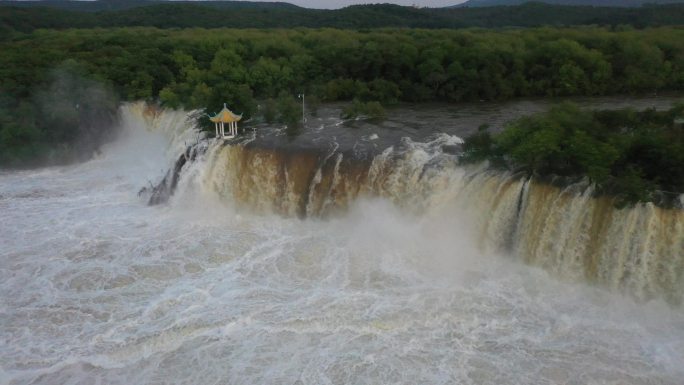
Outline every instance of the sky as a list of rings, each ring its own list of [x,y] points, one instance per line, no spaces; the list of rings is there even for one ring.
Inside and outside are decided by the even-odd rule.
[[[274,0],[287,2],[300,6],[310,8],[339,8],[355,4],[382,3],[392,3],[402,5],[412,5],[432,7],[441,7],[458,4],[464,2],[465,0]],[[258,1],[268,1],[266,0],[255,0]]]

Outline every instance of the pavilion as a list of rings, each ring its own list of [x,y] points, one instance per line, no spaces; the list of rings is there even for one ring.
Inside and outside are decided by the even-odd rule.
[[[219,138],[229,139],[234,138],[237,134],[237,122],[242,119],[242,115],[237,115],[228,109],[225,103],[224,104],[223,109],[212,117],[210,117],[210,120],[215,123],[216,137]],[[226,135],[226,125],[227,124],[228,132]]]

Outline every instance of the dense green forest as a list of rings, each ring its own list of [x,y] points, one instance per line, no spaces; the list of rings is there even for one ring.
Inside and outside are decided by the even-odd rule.
[[[684,90],[684,28],[660,28],[640,30],[616,30],[586,27],[571,29],[546,28],[502,31],[474,30],[388,30],[355,31],[328,29],[253,30],[213,29],[160,30],[150,28],[41,30],[19,35],[0,44],[0,164],[16,165],[41,158],[46,148],[67,147],[74,133],[65,131],[69,124],[52,124],[56,120],[81,121],[89,116],[103,116],[104,112],[83,110],[94,84],[123,100],[157,100],[170,107],[203,108],[216,112],[225,101],[248,118],[257,112],[257,100],[280,98],[280,105],[287,106],[283,99],[303,91],[321,101],[356,100],[366,103],[361,109],[376,109],[375,101],[386,105],[398,102],[500,100],[531,96],[549,96],[631,94]],[[48,91],[56,87],[65,95],[59,97],[61,109],[49,108]],[[59,86],[58,79],[84,79]],[[97,91],[97,96],[107,101],[106,91]]]
[[[502,132],[492,135],[485,128],[465,140],[463,161],[469,162],[490,161],[493,166],[521,172],[528,176],[536,176],[544,179],[557,178],[565,183],[587,177],[597,188],[596,193],[614,195],[618,206],[634,203],[652,201],[665,206],[680,205],[679,196],[684,190],[684,122],[675,123],[684,119],[684,101],[667,111],[646,110],[588,111],[569,103],[556,106],[546,113],[522,118],[507,125]]]
[[[413,28],[466,28],[475,27],[486,28],[597,25],[610,26],[631,26],[637,28],[684,24],[684,4],[663,5],[634,8],[571,6],[529,3],[518,6],[433,8],[417,8],[386,4],[352,6],[336,10],[322,10],[301,8],[282,4],[269,4],[261,7],[244,5],[238,9],[237,2],[221,2],[214,5],[204,2],[197,4],[193,2],[137,2],[139,6],[132,0],[105,10],[85,12],[72,9],[41,7],[42,2],[29,2],[33,7],[0,6],[0,36],[10,36],[17,31],[28,32],[41,28],[65,29],[70,28],[100,28],[142,26],[161,28],[187,28],[191,27],[212,28],[226,27],[233,28],[343,28],[347,29],[392,27]],[[89,5],[84,4],[85,11]]]

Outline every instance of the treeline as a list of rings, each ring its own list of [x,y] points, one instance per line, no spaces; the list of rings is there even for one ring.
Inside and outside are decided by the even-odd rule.
[[[276,4],[241,6],[231,3],[175,2],[141,2],[139,7],[128,3],[129,8],[113,5],[109,11],[83,12],[71,9],[44,7],[45,2],[22,2],[29,6],[0,6],[0,31],[5,35],[15,32],[28,32],[42,28],[66,29],[71,28],[102,28],[143,26],[161,28],[187,28],[191,27],[210,28],[293,28],[297,27],[320,28],[343,28],[347,29],[401,27],[406,28],[487,28],[594,25],[607,26],[630,26],[638,28],[684,24],[684,4],[661,5],[636,8],[571,6],[530,3],[516,6],[446,8],[417,8],[386,4],[352,6],[336,10],[317,10]]]
[[[93,0],[89,1],[75,0],[44,0],[42,3],[37,1],[13,0],[0,0],[0,6],[8,6],[28,8],[39,7],[45,7],[85,12],[92,12],[113,11],[129,9],[162,4],[167,4],[172,1],[176,4],[185,4],[189,3],[199,5],[220,9],[226,9],[237,10],[249,8],[299,8],[298,6],[285,2],[273,2],[255,1],[235,0]]]
[[[54,86],[53,69],[63,67],[83,78],[98,82],[124,100],[157,100],[170,107],[203,108],[217,112],[224,102],[247,117],[257,114],[257,101],[305,93],[321,101],[356,100],[366,103],[365,110],[376,105],[366,105],[374,101],[386,105],[398,102],[502,100],[521,97],[652,93],[684,90],[684,28],[613,31],[602,28],[559,29],[551,28],[503,31],[469,30],[385,30],[363,31],[294,29],[290,30],[250,30],[216,29],[169,30],[125,28],[89,30],[40,30],[0,43],[0,163],[19,163],[39,152],[22,150],[46,140],[48,146],[63,142],[49,137],[50,115],[38,123],[18,120],[39,103],[35,96]]]
[[[653,109],[637,111],[631,109],[596,111],[583,110],[569,103],[556,106],[548,112],[520,119],[507,125],[502,132],[492,135],[485,128],[465,140],[463,160],[467,162],[490,161],[492,166],[522,172],[529,176],[575,182],[581,178],[586,178],[596,186],[596,193],[615,196],[618,207],[639,202],[655,202],[662,206],[680,205],[679,197],[684,191],[684,101],[668,111],[657,111]]]

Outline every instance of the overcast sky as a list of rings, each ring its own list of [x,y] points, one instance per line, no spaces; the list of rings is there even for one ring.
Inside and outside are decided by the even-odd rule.
[[[358,4],[390,3],[408,6],[413,5],[424,7],[442,7],[459,4],[464,2],[467,0],[248,0],[251,1],[278,1],[285,2],[308,8],[324,8],[331,9],[340,8],[351,5]],[[91,0],[81,0],[84,1],[93,1]],[[26,2],[30,0],[22,0]]]
[[[458,4],[463,2],[466,0],[374,0],[376,1],[370,0],[255,0],[258,1],[282,1],[309,8],[339,8],[350,5],[355,4],[384,3],[393,3],[403,5],[412,5],[434,7],[441,7]]]
[[[422,7],[442,7],[459,4],[464,2],[467,0],[248,0],[250,1],[276,1],[285,2],[308,8],[321,8],[332,9],[345,7],[350,5],[359,4],[391,3],[408,6],[414,5]],[[22,0],[25,1],[36,1],[34,0]],[[81,0],[84,1],[94,1],[92,0]]]

